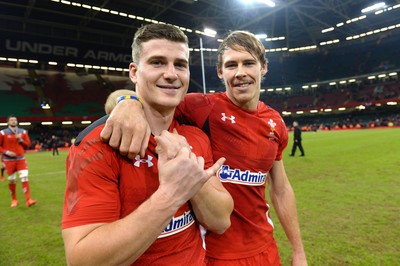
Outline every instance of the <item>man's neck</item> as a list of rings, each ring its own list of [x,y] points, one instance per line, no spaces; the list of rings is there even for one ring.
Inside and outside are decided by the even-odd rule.
[[[173,120],[175,109],[167,111],[168,112],[162,112],[162,113],[154,109],[150,109],[145,108],[144,111],[145,115],[150,127],[151,131],[154,136],[160,135],[163,130],[168,130]]]

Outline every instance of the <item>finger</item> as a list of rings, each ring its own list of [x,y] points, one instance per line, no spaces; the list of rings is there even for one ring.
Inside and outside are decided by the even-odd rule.
[[[191,152],[190,151],[189,158],[194,161],[198,164],[199,162],[198,158],[195,153]]]
[[[161,152],[161,147],[157,145],[155,148],[155,152],[158,154],[161,154],[162,150]]]
[[[186,147],[181,147],[176,156],[177,159],[177,157],[184,158],[189,158],[190,156],[191,150]]]
[[[115,125],[112,130],[111,136],[108,143],[109,143],[110,146],[115,149],[119,149],[121,138],[121,131],[119,127],[115,127]]]
[[[113,127],[111,123],[108,123],[108,121],[106,121],[105,125],[100,134],[100,137],[102,141],[107,142],[110,138],[112,133],[112,129]]]
[[[218,170],[223,164],[225,162],[225,158],[223,157],[221,157],[221,158],[216,161],[218,162],[215,162],[213,166],[212,166],[206,170],[205,170],[208,175],[210,176],[215,175],[215,174]]]
[[[144,132],[139,130],[133,129],[135,130],[130,130],[128,134],[128,132],[125,132],[126,135],[124,135],[124,137],[126,136],[127,147],[127,149],[128,157],[132,159],[140,152],[143,138],[144,136]],[[140,156],[143,157],[146,155],[144,154]]]
[[[143,139],[141,145],[140,154],[143,158],[145,156],[145,152],[148,146],[149,140],[150,140],[151,132],[150,127],[147,127],[146,134],[145,132],[145,137]]]
[[[165,136],[162,133],[158,136],[156,136],[154,137],[157,144],[156,149],[156,150],[159,155],[161,154],[165,154],[167,149],[168,143],[168,141]]]
[[[159,166],[164,164],[164,163],[168,161],[168,160],[167,156],[165,152],[160,151],[159,153],[158,151],[158,164]],[[162,148],[160,148],[160,146],[157,146],[156,148],[158,147],[158,149],[162,150]]]
[[[164,131],[161,132],[160,137],[160,149],[161,149],[166,153],[168,158],[170,159],[175,158],[177,154],[182,146],[180,140],[181,136],[177,134],[174,134],[164,130]]]
[[[199,168],[204,169],[205,161],[203,157],[201,156],[197,157],[196,156],[197,163],[199,167]]]
[[[187,141],[187,140],[184,136],[180,135],[176,129],[177,128],[174,128],[171,137],[171,141],[178,143],[180,147],[185,147],[185,146],[190,149],[192,149],[192,148]]]
[[[163,130],[160,135],[161,135],[167,140],[169,141],[167,142],[173,143],[180,142],[176,140],[179,135],[175,129],[176,134],[174,133],[172,133],[166,130]]]
[[[120,147],[120,151],[123,150],[128,154],[128,157],[131,156],[135,157],[140,152],[140,148],[142,141],[143,136],[142,135],[140,131],[128,130],[130,131],[126,131],[123,133]]]
[[[145,125],[141,124],[141,125],[137,124],[135,127],[130,130],[131,134],[129,134],[130,138],[129,140],[130,144],[128,151],[128,157],[132,159],[138,154],[142,157],[144,157],[149,141],[151,135],[151,131],[149,125],[146,123]]]
[[[166,131],[163,131],[160,135],[155,137],[157,144],[157,153],[163,153],[166,157],[168,159],[174,159],[179,151],[178,147],[176,147],[175,143],[171,142],[170,138],[169,137],[170,133]]]

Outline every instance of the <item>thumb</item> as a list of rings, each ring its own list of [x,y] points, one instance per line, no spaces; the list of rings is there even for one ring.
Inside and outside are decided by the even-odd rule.
[[[206,170],[205,170],[208,175],[208,176],[212,176],[215,175],[215,174],[221,166],[222,166],[226,159],[223,157],[221,157],[221,158],[216,161],[218,162],[215,162],[213,166],[212,166]]]
[[[162,163],[168,160],[167,147],[166,149],[167,144],[167,140],[164,137],[160,136],[156,136],[154,137],[157,145],[155,149],[155,150],[158,155],[158,161]]]

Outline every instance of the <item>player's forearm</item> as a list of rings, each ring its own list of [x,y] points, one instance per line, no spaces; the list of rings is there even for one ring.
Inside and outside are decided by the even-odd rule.
[[[159,193],[155,192],[150,198],[129,215],[120,220],[108,224],[104,224],[87,233],[71,247],[67,248],[67,260],[69,265],[128,265],[132,263],[144,253],[147,249],[157,238],[168,223],[178,208],[173,199],[167,199]],[[63,236],[65,231],[70,229],[63,229]]]
[[[277,194],[275,192],[271,192],[271,199],[279,220],[292,247],[293,253],[304,253],[304,249],[301,237],[298,219],[294,193],[292,188],[289,184],[285,189],[281,191]]]
[[[297,254],[300,253],[304,254],[304,250],[301,238],[298,220],[295,198],[294,192],[291,186],[286,173],[282,159],[279,161],[275,161],[273,166],[270,171],[269,191],[271,200],[278,217],[287,236],[291,244],[293,252]]]
[[[190,200],[198,221],[209,230],[217,233],[221,234],[227,230],[230,226],[230,216],[232,212],[233,208],[233,200],[230,194],[222,186],[214,186],[215,182],[220,182],[214,175],[214,180],[209,180],[197,194]]]

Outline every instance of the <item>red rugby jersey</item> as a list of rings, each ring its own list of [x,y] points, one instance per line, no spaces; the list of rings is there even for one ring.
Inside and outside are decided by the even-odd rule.
[[[93,223],[109,223],[124,217],[133,211],[143,202],[153,194],[159,185],[157,165],[157,156],[155,152],[156,141],[151,137],[145,157],[132,160],[122,156],[105,143],[100,140],[99,135],[104,126],[105,118],[99,125],[95,124],[80,134],[84,136],[77,137],[76,145],[71,146],[67,160],[67,181],[62,222],[62,227],[66,228]],[[203,265],[205,252],[200,234],[199,228],[190,205],[186,202],[176,213],[169,224],[160,236],[133,265]],[[204,157],[206,169],[212,165],[212,155],[209,141],[206,135],[197,128],[188,126],[180,125],[174,121],[170,128],[170,132],[174,127],[182,135],[186,137],[195,154]]]
[[[15,131],[9,127],[0,131],[0,154],[3,154],[5,160],[8,160],[23,159],[25,153],[25,149],[29,148],[31,142],[29,137],[27,131],[21,128],[17,128],[16,131]],[[8,157],[5,153],[4,155],[5,151],[11,151],[15,153],[16,153],[16,157]],[[17,139],[16,134],[21,134],[21,137],[23,141],[21,142]]]
[[[225,164],[217,174],[224,186],[231,194],[234,200],[234,210],[231,217],[232,225],[224,234],[220,235],[207,231],[206,240],[207,256],[222,259],[238,259],[252,256],[264,251],[271,241],[275,241],[273,237],[273,226],[269,214],[269,206],[265,199],[266,180],[268,172],[272,168],[274,161],[282,160],[282,153],[288,142],[288,136],[285,124],[280,114],[260,101],[256,110],[250,111],[241,109],[231,102],[225,93],[207,94],[194,93],[186,95],[183,101],[179,106],[176,113],[176,117],[184,122],[198,126],[210,136],[214,160],[224,156],[226,160]]]

